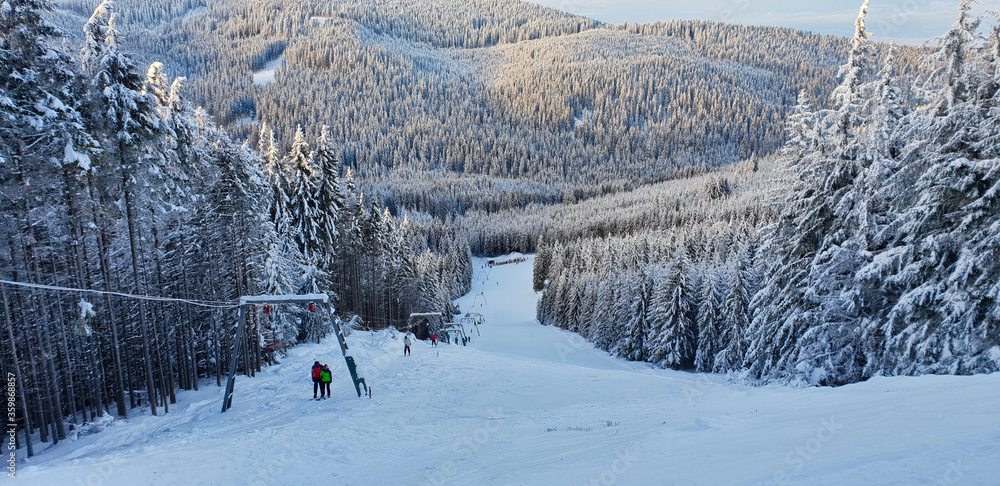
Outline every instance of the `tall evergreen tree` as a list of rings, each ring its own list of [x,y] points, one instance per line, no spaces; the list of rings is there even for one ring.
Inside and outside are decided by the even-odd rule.
[[[142,262],[140,258],[140,216],[141,202],[145,197],[142,181],[148,167],[144,165],[150,158],[145,145],[158,137],[160,126],[155,99],[143,91],[144,80],[135,63],[121,51],[113,10],[113,2],[106,0],[97,9],[86,26],[87,49],[85,55],[95,94],[91,101],[89,126],[97,133],[102,149],[99,173],[104,177],[109,188],[121,195],[124,214],[127,222],[132,271],[133,291],[138,294],[145,294],[144,282],[140,277]],[[137,311],[142,338],[147,390],[152,414],[156,414],[154,379],[152,366],[150,330],[145,305],[139,300]],[[104,39],[99,45],[96,41],[103,33]]]

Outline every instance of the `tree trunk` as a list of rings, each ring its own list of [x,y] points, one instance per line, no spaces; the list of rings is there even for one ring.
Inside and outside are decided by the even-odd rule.
[[[34,454],[33,445],[31,441],[31,434],[32,430],[25,386],[18,356],[16,349],[16,344],[10,312],[10,308],[5,285],[0,282],[0,293],[2,293],[3,305],[3,312],[5,319],[10,347],[19,395],[22,406],[22,412],[24,420],[25,442],[27,449],[27,456],[31,458]]]
[[[55,296],[58,312],[59,339],[67,374],[66,381],[66,389],[69,399],[71,407],[73,419],[72,423],[78,423],[78,409],[77,398],[75,392],[73,365],[69,350],[65,328],[65,315],[62,300],[58,295]]]
[[[109,324],[112,332],[112,355],[114,364],[115,394],[118,415],[123,418],[127,418],[127,411],[124,394],[125,390],[120,349],[120,339],[115,310],[114,301],[109,295],[105,294],[105,299]],[[92,212],[93,223],[99,232],[97,240],[98,244],[98,260],[105,293],[110,291],[110,267],[107,258],[108,238],[107,233],[98,216],[98,211],[96,207]],[[95,193],[92,173],[88,173],[88,189],[91,201],[96,206],[100,203]],[[133,399],[131,405],[136,406]]]
[[[130,249],[132,260],[132,274],[135,291],[137,295],[142,295],[143,289],[139,274],[139,260],[137,234],[132,196],[129,186],[127,170],[123,175],[125,208],[129,237]],[[152,415],[157,416],[157,411],[155,400],[154,379],[151,360],[149,334],[144,302],[143,300],[138,300],[139,325],[142,342],[148,400]],[[123,148],[120,143],[119,153],[123,153]],[[128,162],[122,160],[123,166]]]

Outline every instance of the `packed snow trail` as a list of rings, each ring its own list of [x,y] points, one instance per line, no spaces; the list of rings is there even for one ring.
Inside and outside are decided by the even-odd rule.
[[[727,383],[724,377],[660,370],[610,357],[574,334],[539,325],[533,318],[538,295],[531,291],[532,258],[528,262],[486,269],[478,259],[473,292],[459,301],[463,312],[481,312],[487,320],[469,346],[414,341],[411,357],[403,357],[402,336],[391,331],[349,335],[350,348],[373,391],[373,398],[357,398],[335,339],[294,348],[281,364],[266,369],[255,378],[238,377],[231,411],[219,413],[223,390],[206,381],[201,391],[180,393],[169,414],[158,417],[138,415],[107,427],[104,431],[49,448],[18,467],[19,483],[47,485],[346,485],[779,484],[995,484],[1000,474],[1000,376],[885,378],[839,388],[746,387]],[[313,401],[310,368],[316,359],[330,364],[334,374],[333,399]]]

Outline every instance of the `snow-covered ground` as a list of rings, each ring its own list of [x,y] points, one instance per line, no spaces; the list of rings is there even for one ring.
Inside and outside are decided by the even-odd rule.
[[[1000,479],[1000,376],[884,378],[841,388],[748,387],[730,384],[722,377],[660,370],[611,358],[573,334],[539,325],[533,317],[538,296],[530,290],[532,259],[487,270],[478,259],[473,292],[459,301],[464,312],[481,312],[487,320],[469,346],[415,344],[411,358],[402,356],[401,335],[390,332],[353,334],[348,339],[361,371],[373,388],[373,398],[357,398],[335,340],[297,347],[284,361],[253,378],[237,379],[233,409],[220,414],[222,391],[211,382],[198,392],[182,392],[168,416],[138,416],[111,424],[102,432],[58,445],[19,465],[18,476],[26,484],[61,485],[293,485],[326,484],[369,485],[614,484],[907,484],[996,484]],[[317,358],[334,368],[333,400],[312,401],[309,367]]]
[[[279,57],[266,63],[262,70],[253,72],[253,82],[257,85],[265,85],[269,83],[275,82],[275,74],[278,68],[282,67],[284,64],[284,58],[280,56]]]

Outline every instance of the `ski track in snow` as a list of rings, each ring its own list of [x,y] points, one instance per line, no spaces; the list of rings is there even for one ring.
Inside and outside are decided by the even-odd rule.
[[[116,421],[102,432],[50,447],[18,466],[18,484],[59,485],[290,485],[323,484],[373,485],[733,484],[995,484],[1000,473],[1000,374],[969,377],[940,376],[879,378],[842,388],[750,387],[728,383],[725,377],[661,370],[612,358],[573,333],[539,325],[534,317],[538,295],[531,291],[532,257],[524,263],[487,268],[477,258],[473,291],[459,301],[463,311],[484,313],[486,323],[468,346],[414,342],[412,357],[402,357],[402,336],[396,332],[356,333],[347,338],[361,372],[373,388],[373,398],[357,398],[335,339],[296,347],[285,360],[252,378],[238,376],[232,410],[220,414],[222,391],[209,379],[198,392],[181,392],[169,414],[153,417],[136,408],[128,420]],[[315,359],[330,364],[334,374],[333,399],[311,401],[310,367]]]

